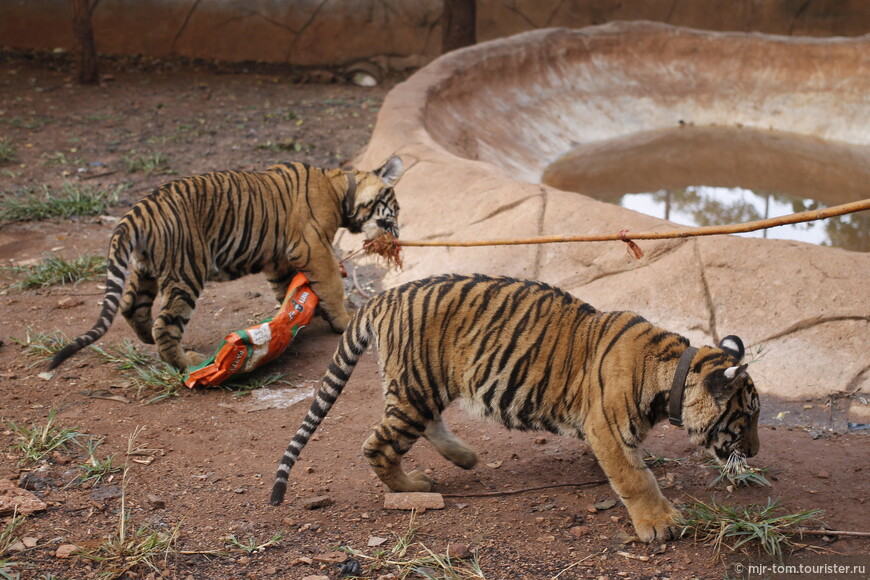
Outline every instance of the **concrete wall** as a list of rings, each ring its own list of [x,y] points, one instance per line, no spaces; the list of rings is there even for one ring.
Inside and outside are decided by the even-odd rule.
[[[144,54],[159,57],[177,56],[228,61],[258,61],[304,65],[338,65],[369,59],[386,68],[399,69],[423,65],[440,54],[442,0],[97,0],[92,14],[98,52],[116,55]],[[576,28],[618,20],[649,20],[702,29],[764,32],[791,35],[827,36],[838,35],[855,36],[870,32],[870,1],[855,0],[478,0],[478,39],[484,41],[546,26]],[[37,49],[72,48],[72,36],[69,0],[1,0],[0,5],[0,46]]]
[[[106,54],[141,54],[162,57],[176,56],[236,62],[255,61],[309,65],[341,64],[375,57],[387,68],[405,68],[425,63],[440,52],[440,0],[98,0],[92,15],[97,51]],[[55,49],[72,47],[72,28],[69,0],[1,0],[0,5],[0,45],[18,48]]]

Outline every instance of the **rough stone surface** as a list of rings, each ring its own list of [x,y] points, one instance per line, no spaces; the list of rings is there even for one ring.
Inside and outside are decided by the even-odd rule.
[[[29,515],[35,512],[44,511],[47,507],[46,503],[41,500],[32,493],[15,485],[15,483],[7,479],[0,479],[0,516],[6,516],[16,513],[19,515]]]
[[[870,38],[813,40],[753,34],[704,32],[648,23],[618,23],[578,30],[541,30],[446,54],[395,88],[386,99],[369,146],[357,161],[360,167],[373,168],[394,152],[402,156],[408,168],[396,190],[402,207],[402,238],[462,240],[672,230],[675,224],[541,184],[546,167],[575,146],[676,126],[686,119],[698,126],[732,126],[787,133],[865,152],[869,149]],[[634,261],[620,242],[468,248],[404,248],[404,270],[391,276],[389,285],[443,272],[478,272],[536,278],[558,285],[603,310],[634,310],[667,329],[685,334],[694,344],[715,342],[731,333],[742,337],[753,360],[752,375],[761,391],[792,400],[840,390],[870,390],[867,353],[870,333],[870,254],[786,241],[718,236],[677,240],[639,241],[646,257]]]
[[[316,496],[301,500],[301,505],[304,509],[311,510],[319,509],[333,505],[334,500],[328,496]]]
[[[148,507],[153,510],[165,509],[166,505],[165,499],[160,496],[153,494],[147,494],[146,499]]]
[[[442,495],[438,493],[412,492],[404,493],[386,493],[384,497],[384,509],[404,510],[421,509],[444,509],[444,501]]]

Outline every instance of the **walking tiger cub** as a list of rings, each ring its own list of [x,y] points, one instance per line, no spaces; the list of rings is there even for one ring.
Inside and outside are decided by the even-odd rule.
[[[185,353],[180,340],[206,280],[232,280],[247,274],[265,272],[277,300],[281,302],[293,277],[299,271],[305,272],[318,299],[321,313],[336,333],[344,332],[350,318],[344,306],[344,288],[331,245],[339,226],[372,239],[388,232],[398,237],[398,207],[393,188],[403,172],[402,159],[394,156],[374,172],[360,171],[326,170],[299,163],[277,164],[262,172],[222,171],[175,180],[157,188],[121,218],[110,239],[105,297],[98,320],[91,330],[60,350],[49,366],[54,368],[76,352],[96,341],[107,331],[119,309],[143,342],[157,345],[160,358],[182,370],[205,359],[199,353]],[[152,320],[152,306],[158,294],[162,299],[159,315]]]
[[[452,433],[442,419],[442,413],[453,399],[461,399],[467,411],[517,430],[539,430],[587,439],[601,467],[628,510],[639,538],[645,542],[673,537],[678,512],[662,494],[651,471],[646,467],[639,446],[653,425],[672,414],[673,420],[684,423],[691,441],[704,446],[720,460],[740,461],[758,451],[757,421],[760,403],[752,380],[739,363],[745,348],[738,337],[727,337],[716,347],[690,348],[688,339],[664,330],[631,312],[601,312],[560,289],[537,282],[500,277],[445,275],[407,283],[374,297],[353,316],[303,422],[281,459],[270,501],[277,506],[285,496],[288,474],[302,450],[343,389],[357,361],[371,342],[378,348],[386,401],[383,418],[362,449],[379,478],[393,491],[429,491],[433,483],[421,472],[404,473],[401,458],[421,435],[430,441],[444,457],[466,470],[475,466],[476,452]],[[681,405],[670,406],[672,389]]]

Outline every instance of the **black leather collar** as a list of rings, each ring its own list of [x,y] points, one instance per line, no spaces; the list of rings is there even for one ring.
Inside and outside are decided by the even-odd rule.
[[[683,402],[685,383],[691,362],[699,348],[689,346],[681,356],[676,370],[670,392],[669,411],[669,420],[671,424],[679,427],[683,427],[682,414]]]

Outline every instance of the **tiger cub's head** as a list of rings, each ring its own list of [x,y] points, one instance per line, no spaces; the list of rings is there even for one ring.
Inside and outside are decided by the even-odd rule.
[[[683,416],[690,440],[703,447],[720,462],[724,462],[738,471],[742,466],[745,458],[755,456],[759,450],[758,423],[760,408],[759,398],[752,380],[746,371],[748,365],[740,364],[745,351],[742,341],[737,336],[728,336],[719,343],[718,348],[702,346],[693,357],[686,383]]]
[[[367,239],[373,239],[390,232],[395,238],[399,236],[398,220],[399,208],[393,187],[404,171],[404,164],[398,156],[392,156],[382,167],[370,172],[354,170],[353,175],[356,182],[355,192],[347,197],[344,210],[345,226],[353,233],[363,233]]]

